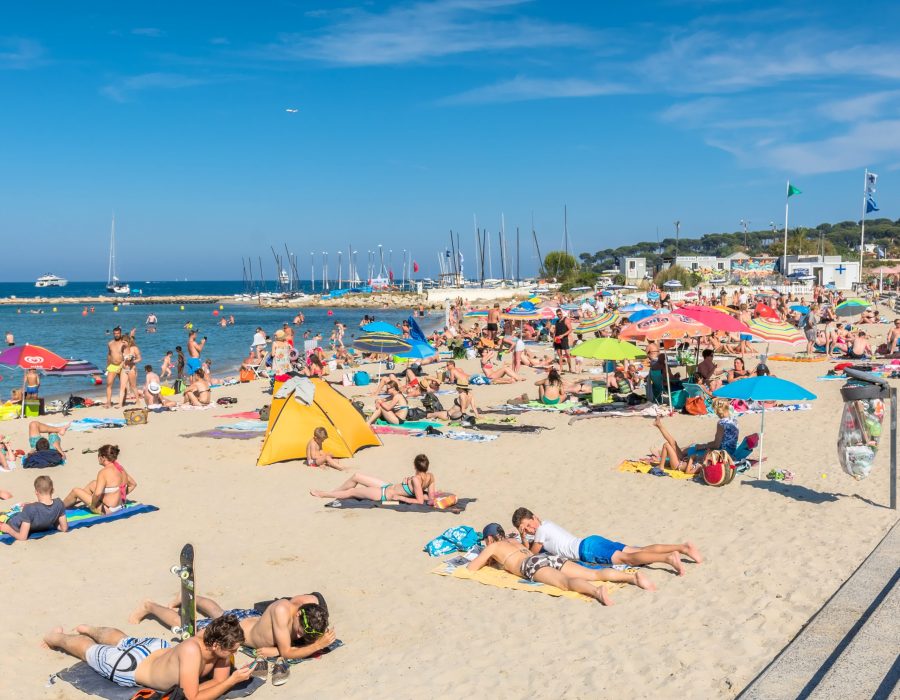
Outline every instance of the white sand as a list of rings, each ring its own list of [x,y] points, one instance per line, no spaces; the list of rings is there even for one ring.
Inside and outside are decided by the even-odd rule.
[[[47,677],[74,661],[39,646],[41,635],[53,626],[86,623],[117,626],[132,634],[170,636],[157,622],[127,625],[128,613],[145,597],[167,602],[177,591],[177,580],[168,572],[184,542],[195,543],[198,591],[238,608],[269,597],[319,590],[327,596],[337,634],[347,645],[326,658],[295,667],[286,688],[263,687],[256,698],[309,696],[411,698],[477,693],[499,697],[597,697],[605,691],[633,698],[734,697],[791,638],[871,550],[897,516],[887,508],[887,447],[870,479],[857,483],[839,470],[835,449],[840,382],[814,382],[831,365],[770,363],[774,373],[797,380],[820,396],[811,411],[767,415],[766,468],[786,467],[798,475],[793,485],[754,484],[755,470],[724,488],[615,471],[622,458],[641,456],[662,442],[648,419],[598,418],[567,425],[569,417],[531,412],[518,421],[554,428],[537,435],[503,435],[492,443],[476,443],[387,435],[383,447],[364,450],[352,461],[353,468],[394,482],[411,473],[414,454],[427,452],[440,488],[478,499],[463,515],[327,510],[307,490],[337,487],[342,474],[309,469],[301,461],[256,468],[259,441],[184,439],[177,435],[229,422],[215,415],[256,408],[268,402],[262,382],[217,391],[241,399],[236,406],[152,416],[147,426],[66,435],[70,464],[49,471],[60,496],[95,477],[97,458],[80,452],[110,441],[122,447],[121,461],[139,482],[136,498],[160,506],[160,512],[0,549],[4,573],[2,648],[3,696],[61,698],[84,697],[63,683],[44,690]],[[427,573],[437,563],[422,552],[424,543],[454,524],[508,523],[518,505],[584,535],[596,533],[633,544],[694,540],[707,559],[703,565],[688,564],[683,579],[658,566],[647,572],[660,590],[651,594],[630,586],[614,592],[614,607],[492,588]],[[711,438],[715,420],[675,415],[668,424],[683,443]],[[0,487],[14,492],[16,501],[31,499],[35,470],[0,474]],[[482,408],[535,388],[529,384],[476,388]],[[0,423],[17,447],[24,447],[25,421]],[[759,415],[740,418],[741,434],[758,430]],[[122,414],[94,409],[77,412],[77,416]]]

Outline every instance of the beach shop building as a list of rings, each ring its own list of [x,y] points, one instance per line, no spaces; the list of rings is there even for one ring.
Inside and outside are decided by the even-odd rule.
[[[619,273],[625,277],[626,283],[639,282],[647,277],[647,262],[645,257],[621,257],[619,260]]]
[[[786,273],[788,277],[803,275],[810,275],[814,277],[813,284],[826,286],[833,285],[834,289],[845,290],[852,289],[853,285],[860,280],[860,274],[859,261],[842,261],[840,256],[801,255],[803,256],[786,256]]]

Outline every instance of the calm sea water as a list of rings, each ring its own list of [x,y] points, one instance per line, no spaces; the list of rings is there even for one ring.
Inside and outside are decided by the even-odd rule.
[[[188,333],[183,327],[190,320],[200,337],[207,335],[208,341],[203,356],[211,359],[214,379],[233,373],[246,356],[256,327],[261,326],[271,335],[285,322],[292,322],[297,309],[264,309],[249,305],[222,303],[223,309],[217,304],[185,305],[183,312],[178,305],[120,305],[116,312],[113,301],[94,305],[94,313],[83,314],[83,306],[28,302],[23,299],[22,305],[0,305],[0,333],[14,332],[16,344],[31,343],[41,345],[67,358],[88,360],[104,369],[109,331],[118,324],[126,332],[136,327],[136,339],[143,358],[141,365],[150,364],[158,370],[165,352],[180,344],[186,350]],[[346,345],[360,332],[359,323],[365,313],[396,325],[409,316],[409,311],[380,309],[344,309],[336,307],[331,316],[326,308],[302,308],[306,323],[294,329],[298,339],[305,330],[322,334],[325,348],[336,320],[347,325]],[[188,294],[225,296],[242,292],[242,282],[162,282],[144,286],[144,293],[169,295]],[[43,377],[41,394],[48,396],[92,393],[90,378],[64,378]],[[105,283],[70,283],[66,288],[37,290],[48,294],[93,295],[105,291]],[[8,400],[11,389],[21,387],[23,370],[0,366],[0,398]],[[0,297],[35,295],[33,284],[1,283]],[[443,321],[440,312],[432,312],[421,324],[425,332]],[[152,311],[158,317],[157,332],[146,333],[145,321]],[[235,325],[222,328],[217,324],[220,317],[234,316]],[[42,315],[28,312],[42,309]]]

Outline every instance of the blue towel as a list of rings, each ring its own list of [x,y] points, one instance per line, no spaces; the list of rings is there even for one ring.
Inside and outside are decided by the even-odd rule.
[[[83,508],[67,510],[67,518],[82,517],[69,523],[69,530],[87,527],[116,520],[128,518],[134,515],[151,512],[159,510],[154,505],[135,503],[111,514],[101,515],[86,515],[91,512]],[[59,533],[56,529],[31,533],[27,540],[33,540]],[[16,541],[12,536],[4,534],[0,538],[0,543],[10,545]]]

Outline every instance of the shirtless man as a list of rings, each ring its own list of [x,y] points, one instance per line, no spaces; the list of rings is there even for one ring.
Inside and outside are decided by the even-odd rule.
[[[255,649],[258,657],[265,658],[280,657],[273,670],[273,685],[280,685],[287,680],[288,668],[281,660],[294,660],[306,658],[330,646],[336,639],[334,630],[328,626],[329,619],[327,605],[321,593],[314,592],[271,602],[262,613],[258,608],[225,610],[214,600],[201,596],[196,599],[197,609],[208,618],[197,620],[198,633],[202,638],[206,636],[211,625],[225,616],[233,617],[238,620],[243,633],[245,646]],[[129,618],[129,624],[136,624],[145,618],[152,616],[169,628],[180,624],[179,598],[170,608],[148,600],[139,605]]]
[[[889,355],[898,351],[898,346],[900,346],[900,318],[894,319],[893,326],[889,332],[886,339],[887,351],[885,354]]]
[[[184,404],[189,404],[193,406],[205,406],[210,404],[211,397],[210,390],[210,386],[203,373],[202,369],[198,369],[194,374],[192,383],[184,390]]]
[[[63,651],[84,661],[99,674],[124,687],[146,687],[161,691],[177,686],[181,688],[187,700],[214,700],[251,676],[251,664],[230,672],[230,659],[244,641],[244,633],[238,620],[232,616],[224,616],[210,622],[202,636],[193,637],[174,646],[164,639],[152,638],[134,638],[115,628],[84,625],[76,626],[74,634],[66,634],[60,626],[45,634],[44,645],[51,649]]]
[[[485,329],[487,337],[494,341],[497,339],[499,329],[500,313],[500,307],[499,303],[495,303],[493,307],[488,312]]]
[[[468,374],[457,366],[455,360],[448,360],[446,366],[443,378],[445,383],[452,384],[468,383],[470,378]]]
[[[648,590],[654,590],[655,586],[641,573],[634,574],[609,568],[599,569],[588,569],[563,557],[544,554],[534,554],[519,541],[508,539],[502,527],[496,523],[491,523],[483,528],[485,547],[477,557],[467,565],[467,569],[474,572],[495,560],[501,569],[530,581],[554,586],[564,591],[575,591],[596,600],[605,605],[613,605],[605,586],[594,586],[590,581],[603,581],[631,583]]]
[[[866,359],[874,355],[873,351],[864,331],[860,330],[857,335],[853,338],[851,347],[847,351],[848,357],[852,359]]]
[[[196,340],[197,330],[190,329],[188,337],[188,356],[186,359],[186,367],[189,375],[194,375],[201,367],[201,363],[200,356],[207,341],[205,335],[199,344]]]
[[[120,375],[124,361],[124,351],[125,343],[122,336],[121,328],[118,326],[113,329],[113,339],[108,342],[107,362],[106,373],[106,399],[105,408],[111,408],[112,392],[114,381]]]

